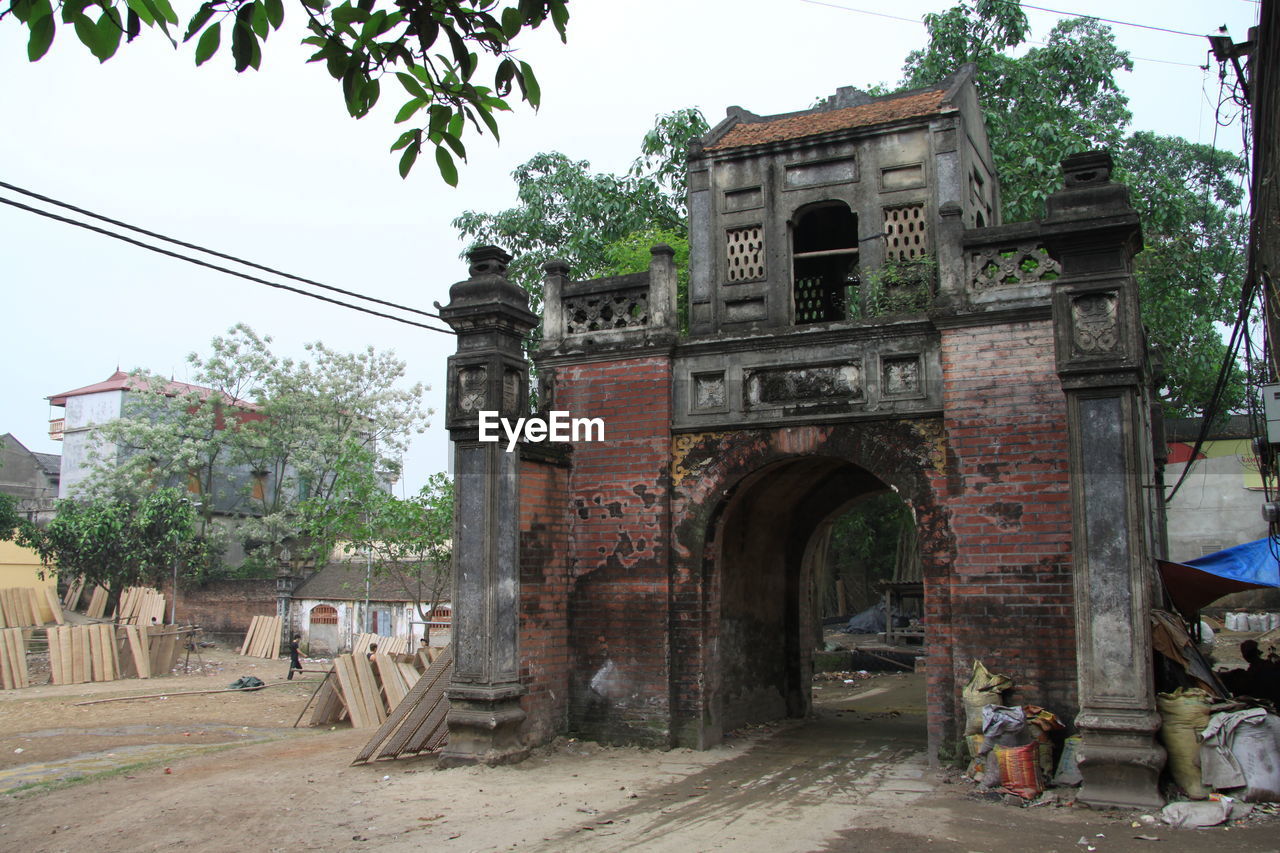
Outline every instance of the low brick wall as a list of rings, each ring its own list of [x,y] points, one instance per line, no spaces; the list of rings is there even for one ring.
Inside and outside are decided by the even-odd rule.
[[[255,615],[275,615],[277,603],[275,579],[263,579],[243,579],[216,581],[199,587],[181,589],[178,597],[177,614],[179,623],[197,625],[219,640],[241,639]]]

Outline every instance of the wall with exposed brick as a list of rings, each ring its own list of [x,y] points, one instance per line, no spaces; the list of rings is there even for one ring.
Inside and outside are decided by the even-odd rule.
[[[969,678],[973,659],[981,659],[989,669],[1010,675],[1019,684],[1012,702],[1029,702],[1047,707],[1069,722],[1077,711],[1066,402],[1056,373],[1052,323],[1049,319],[943,330],[942,341],[947,467],[934,476],[954,533],[954,562],[946,576],[927,579],[926,614],[932,629],[928,652],[929,703],[962,717],[957,692]]]
[[[568,725],[570,663],[568,601],[570,557],[565,546],[569,539],[569,454],[565,452],[536,452],[537,446],[525,445],[520,472],[520,617],[521,681],[527,691],[520,702],[527,716],[520,733],[527,744],[537,745],[567,731]]]
[[[254,616],[263,615],[275,616],[277,606],[275,579],[235,579],[216,581],[197,587],[181,589],[178,597],[177,616],[179,624],[195,624],[222,641],[231,641],[237,634],[241,640]]]
[[[568,488],[572,526],[568,545],[571,567],[568,609],[571,654],[570,715],[572,728],[581,735],[608,742],[635,742],[666,745],[669,735],[667,642],[669,545],[667,479],[670,443],[671,366],[666,352],[557,366],[555,407],[577,417],[603,418],[606,440],[575,443]]]

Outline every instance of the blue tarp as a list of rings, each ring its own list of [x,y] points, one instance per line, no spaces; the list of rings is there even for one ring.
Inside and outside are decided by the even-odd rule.
[[[1280,554],[1280,540],[1264,538],[1213,553],[1196,559],[1185,561],[1184,565],[1224,578],[1267,587],[1280,587],[1280,566],[1275,555]]]
[[[1189,617],[1217,599],[1235,592],[1257,588],[1280,587],[1280,566],[1275,555],[1280,553],[1280,539],[1274,540],[1264,538],[1181,563],[1157,561],[1164,584],[1178,610]]]

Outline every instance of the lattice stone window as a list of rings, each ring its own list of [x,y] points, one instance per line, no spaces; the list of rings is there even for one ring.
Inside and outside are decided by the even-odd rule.
[[[726,234],[726,257],[727,281],[731,283],[763,279],[766,274],[763,232],[762,225],[727,229]]]
[[[884,208],[884,221],[887,244],[886,257],[902,260],[912,259],[927,252],[927,239],[925,213],[925,207],[923,203]]]

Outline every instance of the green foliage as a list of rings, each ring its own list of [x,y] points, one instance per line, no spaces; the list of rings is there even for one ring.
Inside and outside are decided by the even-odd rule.
[[[1136,269],[1142,300],[1143,319],[1151,342],[1163,352],[1166,367],[1165,408],[1171,416],[1199,415],[1208,403],[1226,349],[1216,324],[1231,320],[1243,280],[1244,221],[1237,212],[1246,165],[1236,156],[1181,139],[1140,132],[1124,136],[1131,117],[1114,75],[1133,66],[1127,54],[1117,49],[1110,29],[1096,20],[1062,20],[1052,29],[1045,47],[1030,48],[1016,58],[1008,52],[1021,47],[1030,32],[1022,9],[1004,0],[968,0],[948,10],[925,17],[930,44],[906,58],[904,87],[935,83],[967,61],[977,64],[976,79],[1000,182],[1004,221],[1026,220],[1043,215],[1043,200],[1062,186],[1060,161],[1069,154],[1095,148],[1111,149],[1118,165],[1117,179],[1127,184],[1143,223],[1145,250],[1138,255]],[[1238,405],[1243,396],[1242,373],[1236,370],[1226,396],[1227,407]]]
[[[204,578],[220,572],[216,556],[234,536],[249,554],[249,570],[272,571],[286,546],[301,558],[327,559],[331,542],[304,538],[302,504],[335,504],[366,478],[384,477],[398,471],[398,457],[406,448],[410,434],[424,430],[428,413],[421,408],[422,384],[400,388],[407,366],[392,354],[373,350],[343,355],[318,342],[307,346],[311,360],[280,359],[270,350],[271,341],[241,323],[212,341],[210,354],[188,356],[194,382],[212,391],[184,391],[161,377],[135,375],[124,416],[97,428],[98,448],[82,494],[136,501],[158,486],[186,488],[199,503],[202,536],[208,543],[208,562],[197,574]]]
[[[615,259],[627,250],[618,247],[638,235],[655,232],[673,235],[667,241],[674,247],[687,242],[684,178],[687,142],[707,132],[707,123],[697,109],[684,109],[660,116],[642,143],[642,153],[625,176],[592,172],[588,161],[576,161],[559,152],[539,153],[511,173],[517,188],[518,206],[494,213],[465,211],[452,222],[470,245],[497,244],[514,256],[508,276],[530,293],[531,309],[541,314],[542,265],[555,257],[569,262],[572,276],[579,280],[608,274],[619,267]]]
[[[18,510],[18,502],[16,498],[6,493],[0,493],[0,541],[9,541],[13,539],[18,530],[26,521]]]
[[[1133,69],[1128,54],[1116,48],[1110,28],[1094,19],[1061,20],[1050,32],[1045,47],[1033,47],[1017,58],[1004,52],[1019,47],[1030,33],[1024,12],[1015,4],[1000,0],[971,0],[939,13],[924,16],[930,39],[928,47],[911,53],[906,60],[904,86],[910,88],[936,83],[968,61],[977,65],[976,81],[1001,187],[1004,220],[1023,221],[1043,215],[1043,200],[1063,185],[1059,162],[1070,153],[1118,145],[1131,118],[1125,97],[1114,80],[1116,71]]]
[[[677,273],[677,307],[679,327],[682,331],[687,329],[687,308],[689,245],[687,228],[682,230],[651,228],[630,234],[604,247],[605,265],[600,274],[610,276],[642,272],[648,269],[652,256],[651,248],[660,244],[669,245],[674,251],[674,261]]]
[[[896,493],[889,491],[868,498],[858,503],[833,523],[828,555],[832,578],[843,578],[850,605],[850,612],[858,612],[873,603],[877,597],[875,582],[892,579],[899,539],[907,526],[914,523],[909,507]]]
[[[932,254],[924,254],[910,259],[888,258],[882,266],[864,278],[863,285],[866,289],[865,300],[865,311],[867,316],[877,316],[925,311],[930,307],[936,289],[938,266],[936,259]]]
[[[37,551],[45,568],[66,576],[83,576],[89,585],[99,584],[116,594],[131,585],[158,585],[170,576],[174,561],[199,560],[203,555],[203,545],[198,534],[199,517],[192,502],[178,489],[160,488],[136,500],[119,497],[58,501],[56,516],[43,529],[27,524],[19,532],[18,543]]]
[[[343,0],[298,0],[307,31],[302,43],[316,49],[308,61],[321,63],[339,84],[348,113],[357,119],[367,114],[380,99],[382,78],[393,72],[408,97],[395,117],[398,124],[413,119],[420,125],[400,134],[391,151],[401,151],[400,174],[406,176],[424,147],[433,146],[440,174],[449,185],[457,185],[456,158],[466,159],[462,137],[467,126],[499,136],[495,113],[510,110],[505,99],[518,87],[521,98],[536,109],[542,97],[533,68],[516,54],[516,37],[550,20],[564,41],[568,19],[567,0],[520,0],[516,5],[499,9],[496,0]],[[223,45],[224,29],[229,36],[231,62],[237,72],[260,68],[263,50],[271,33],[280,30],[285,18],[284,0],[206,0],[182,28],[169,0],[64,0],[55,7],[49,0],[10,0],[0,8],[0,21],[9,16],[29,30],[27,50],[29,61],[41,60],[53,43],[59,22],[72,27],[77,39],[102,63],[114,56],[122,43],[139,38],[143,26],[160,31],[173,46],[195,40],[194,61],[198,67],[212,58]],[[481,56],[494,63],[492,86],[480,85]]]
[[[451,545],[453,534],[454,493],[452,480],[444,473],[433,474],[418,494],[406,499],[397,498],[363,471],[354,471],[349,480],[351,484],[340,502],[307,501],[302,508],[308,533],[318,541],[341,542],[347,554],[367,555],[375,573],[392,577],[415,602],[421,617],[425,620],[437,604],[447,598],[451,576]]]

